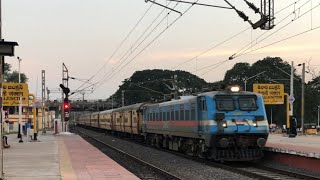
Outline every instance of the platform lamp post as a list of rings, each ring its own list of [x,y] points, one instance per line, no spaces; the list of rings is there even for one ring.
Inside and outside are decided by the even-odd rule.
[[[304,134],[304,121],[305,113],[304,115],[305,111],[305,96],[304,98],[305,94],[305,72],[306,74],[305,67],[305,63],[301,63],[303,64],[298,64],[298,66],[302,66],[302,85],[301,100],[301,132],[303,136]]]
[[[0,111],[1,109],[0,117],[1,115],[0,122],[0,139],[1,137],[0,146],[0,157],[1,155],[0,168],[1,168],[0,179],[3,179],[3,139],[3,115],[3,108],[2,104],[3,92],[3,79],[4,61],[4,56],[14,56],[14,47],[19,45],[18,44],[17,42],[9,42],[1,40],[2,39],[1,32],[1,0],[0,1],[0,60],[1,64],[0,69],[0,98],[1,106]]]
[[[244,86],[246,92],[247,89],[246,86],[247,86],[247,82],[248,80],[260,75],[261,74],[265,73],[267,71],[263,71],[255,75],[245,79],[244,81],[245,87]]]
[[[18,138],[20,138],[19,143],[22,143],[23,142],[22,137],[22,99],[23,98],[19,97],[19,123],[18,121],[19,127],[18,134]],[[17,58],[19,62],[18,71],[19,69],[19,81],[17,82],[21,83],[21,77],[20,68],[20,64],[22,59],[19,57],[17,57]]]

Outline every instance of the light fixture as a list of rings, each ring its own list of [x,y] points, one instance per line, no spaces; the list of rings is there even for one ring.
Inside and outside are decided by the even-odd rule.
[[[227,128],[227,122],[225,120],[222,124],[222,127]]]
[[[256,121],[253,121],[253,126],[255,127],[259,126],[258,125]]]
[[[240,91],[240,87],[238,86],[233,86],[230,88],[231,92],[239,92]]]

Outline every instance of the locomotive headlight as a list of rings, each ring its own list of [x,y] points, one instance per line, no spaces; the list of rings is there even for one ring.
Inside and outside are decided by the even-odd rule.
[[[222,125],[222,127],[227,128],[227,122],[223,122]]]
[[[253,126],[255,127],[259,126],[258,125],[256,121],[253,121]]]
[[[230,91],[231,89],[231,92],[239,92],[240,91],[240,87],[238,86],[235,86],[231,87]]]

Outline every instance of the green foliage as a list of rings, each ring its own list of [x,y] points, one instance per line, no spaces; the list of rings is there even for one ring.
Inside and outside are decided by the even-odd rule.
[[[14,82],[18,83],[19,81],[19,73],[16,71],[11,72],[13,73],[9,73],[8,77],[6,79],[7,82]],[[27,82],[28,79],[24,73],[21,73],[20,76],[21,79],[20,80],[21,83]]]
[[[13,71],[11,74],[11,65],[7,63],[5,63],[4,76],[4,81],[7,82],[14,82],[18,83],[19,81],[19,72],[17,71]],[[20,74],[21,81],[20,82],[24,83],[28,81],[28,80],[27,76],[23,73]]]
[[[256,62],[250,66],[248,63],[238,63],[234,65],[234,67],[226,72],[225,77],[223,81],[226,84],[238,84],[244,89],[245,80],[247,80],[246,91],[253,91],[253,84],[260,83],[275,83],[284,84],[285,89],[285,93],[290,94],[290,83],[291,65],[284,61],[279,57],[267,57],[262,60]],[[317,105],[320,105],[320,83],[320,77],[317,78],[305,85],[305,123],[317,122]],[[271,113],[272,111],[273,123],[280,124],[286,124],[286,109],[285,105],[265,105],[269,122],[271,121]],[[302,81],[300,76],[296,74],[296,70],[294,70],[294,95],[295,99],[294,106],[294,114],[297,118],[298,122],[298,126],[300,126],[301,120],[301,83]]]
[[[207,87],[211,87],[208,83],[194,75],[184,71],[175,71],[155,69],[156,70],[150,70],[138,71],[133,74],[129,79],[125,79],[122,85],[120,85],[118,90],[113,96],[115,101],[118,105],[122,104],[122,91],[124,91],[125,101],[125,105],[127,105],[142,102],[157,102],[162,101],[166,99],[171,99],[173,91],[169,89],[173,87],[173,83],[172,85],[174,75],[177,75],[177,86],[179,91],[179,95],[186,95],[195,94],[201,92],[203,88]]]
[[[124,91],[125,106],[126,105],[142,102],[157,102],[162,101],[165,99],[171,99],[173,91],[169,89],[172,88],[172,80],[175,74],[177,77],[177,86],[179,90],[179,95],[185,95],[196,94],[203,91],[219,90],[223,89],[227,85],[240,85],[243,90],[246,82],[247,91],[252,91],[254,83],[275,83],[284,84],[285,89],[285,93],[290,94],[290,75],[291,65],[284,61],[279,57],[267,57],[262,60],[257,61],[251,65],[248,63],[236,63],[233,68],[227,71],[223,80],[211,83],[207,83],[202,79],[194,75],[184,71],[158,70],[160,69],[151,70],[137,71],[128,79],[124,80],[122,85],[120,85],[118,91],[113,95],[115,103],[121,106],[122,98],[122,91]],[[320,77],[317,77],[305,85],[305,123],[317,123],[317,106],[320,105]],[[269,122],[271,121],[271,113],[273,122],[280,125],[286,124],[286,105],[265,105]],[[295,99],[294,106],[294,114],[297,118],[298,122],[298,126],[300,126],[301,120],[301,78],[294,69],[294,95]]]

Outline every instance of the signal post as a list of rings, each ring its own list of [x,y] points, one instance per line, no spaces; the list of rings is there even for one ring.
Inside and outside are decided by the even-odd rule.
[[[62,110],[61,119],[63,119],[62,124],[62,129],[66,129],[64,130],[67,131],[67,127],[66,125],[69,120],[70,108],[70,103],[68,98],[70,91],[71,90],[67,87],[66,87],[62,84],[60,84],[61,90],[62,88],[64,95],[65,93],[65,98],[63,100],[63,105]],[[66,128],[63,128],[64,127]]]

